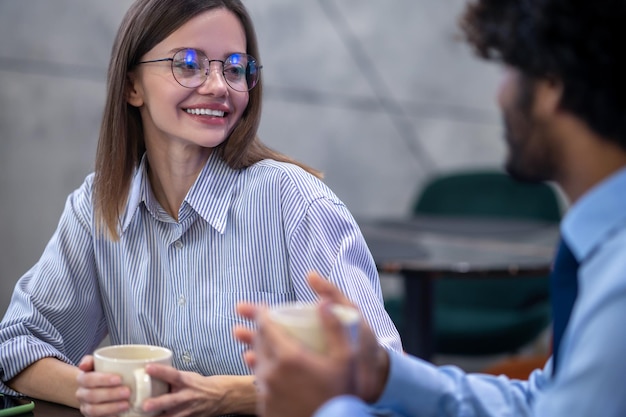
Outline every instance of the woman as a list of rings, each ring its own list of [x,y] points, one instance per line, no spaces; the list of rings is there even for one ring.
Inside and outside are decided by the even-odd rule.
[[[314,269],[326,275],[360,307],[386,348],[401,350],[398,334],[383,307],[375,265],[354,219],[336,196],[315,177],[315,172],[264,146],[256,136],[260,118],[262,85],[256,38],[249,15],[239,0],[137,0],[129,9],[118,31],[108,71],[108,93],[97,153],[96,170],[68,199],[59,226],[38,263],[17,284],[12,302],[0,327],[0,389],[79,407],[86,416],[116,415],[128,409],[129,393],[117,376],[93,372],[92,351],[108,333],[112,344],[137,343],[165,346],[174,351],[174,367],[152,367],[147,372],[171,384],[171,393],[143,403],[146,410],[180,415],[199,414],[254,413],[256,390],[242,357],[245,347],[232,339],[232,325],[239,320],[234,309],[238,300],[274,304],[292,300],[312,301],[316,298],[306,285],[306,273]]]

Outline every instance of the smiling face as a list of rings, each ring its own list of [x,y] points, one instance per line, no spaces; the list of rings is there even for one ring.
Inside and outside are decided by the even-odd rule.
[[[179,144],[188,147],[214,148],[225,140],[239,121],[248,104],[249,93],[236,91],[229,87],[222,74],[222,65],[219,61],[211,63],[209,76],[203,84],[195,88],[187,88],[180,85],[173,76],[170,61],[140,64],[129,74],[131,81],[127,102],[140,110],[147,147],[156,146],[175,146]],[[140,61],[147,61],[173,57],[176,52],[185,48],[192,48],[202,52],[211,60],[223,61],[234,53],[246,53],[246,39],[244,30],[240,21],[232,12],[220,8],[201,13],[188,21],[143,56]]]

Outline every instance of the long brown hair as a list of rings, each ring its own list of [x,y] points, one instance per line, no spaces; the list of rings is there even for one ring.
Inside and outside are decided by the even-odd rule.
[[[122,211],[127,201],[132,176],[145,150],[143,128],[139,110],[127,103],[128,73],[139,61],[142,56],[190,19],[203,12],[217,8],[225,8],[231,11],[240,19],[246,34],[247,52],[261,62],[255,30],[247,10],[239,0],[137,0],[126,13],[118,30],[112,50],[107,79],[107,94],[97,150],[94,189],[96,229],[114,240],[119,239],[118,228]],[[263,84],[262,78],[249,94],[249,103],[240,120],[228,138],[215,149],[227,164],[234,169],[245,168],[265,158],[297,164],[315,176],[322,177],[319,172],[267,147],[258,139],[257,132],[260,121]]]

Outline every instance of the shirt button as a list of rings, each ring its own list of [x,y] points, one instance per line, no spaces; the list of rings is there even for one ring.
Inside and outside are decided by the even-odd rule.
[[[181,295],[178,300],[178,304],[181,306],[184,306],[186,304],[186,300],[185,296],[183,296]]]
[[[183,243],[179,240],[177,240],[174,243],[174,245],[177,249],[181,249],[183,247]]]
[[[192,361],[192,357],[190,353],[186,351],[186,352],[183,353],[182,358],[183,361],[188,364],[189,363]]]

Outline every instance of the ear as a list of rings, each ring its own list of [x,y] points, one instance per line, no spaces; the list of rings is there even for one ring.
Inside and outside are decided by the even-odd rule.
[[[126,100],[129,104],[135,107],[141,107],[144,103],[143,96],[143,92],[140,84],[137,80],[137,74],[133,71],[128,71],[126,79],[126,86],[125,90]]]
[[[560,106],[563,90],[563,85],[561,81],[553,77],[547,77],[535,81],[535,91],[534,112],[536,116],[541,117],[551,116],[555,114],[560,110]]]

